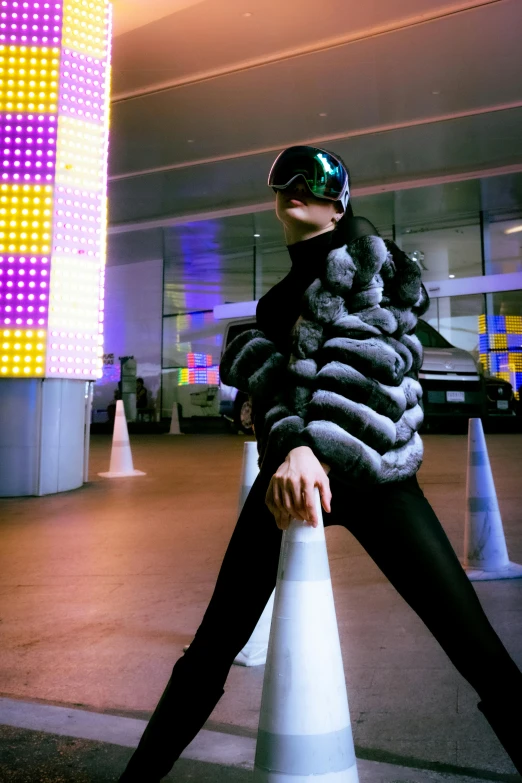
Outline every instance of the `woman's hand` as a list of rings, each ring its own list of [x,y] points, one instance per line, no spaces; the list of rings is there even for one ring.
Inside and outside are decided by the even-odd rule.
[[[314,527],[318,526],[318,521],[314,499],[315,486],[319,488],[322,506],[326,512],[330,513],[331,494],[328,476],[329,466],[321,464],[310,448],[306,446],[301,446],[290,451],[284,462],[272,477],[266,496],[266,504],[274,516],[278,527],[283,530],[288,528],[292,519],[305,521]]]

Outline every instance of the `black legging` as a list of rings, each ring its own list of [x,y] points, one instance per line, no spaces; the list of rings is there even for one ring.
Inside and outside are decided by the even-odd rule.
[[[520,682],[520,673],[490,624],[468,579],[445,533],[416,480],[412,478],[399,483],[377,486],[362,492],[332,480],[332,511],[324,516],[324,525],[341,524],[354,535],[401,595],[431,631],[458,670],[484,700]],[[223,687],[234,658],[248,641],[275,585],[280,545],[282,535],[264,501],[272,470],[259,475],[246,501],[226,552],[213,595],[200,627],[188,651],[176,664],[166,689],[120,782],[144,781],[155,783],[166,775],[183,750],[204,724],[223,692]]]

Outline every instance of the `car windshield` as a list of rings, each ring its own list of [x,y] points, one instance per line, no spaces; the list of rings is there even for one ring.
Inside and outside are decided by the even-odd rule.
[[[238,324],[230,324],[228,328],[226,339],[226,347],[240,334],[248,330],[255,328],[255,320],[246,323],[245,322]]]
[[[423,347],[440,348],[449,348],[453,347],[444,337],[429,324],[425,321],[419,318],[416,330],[416,334]]]

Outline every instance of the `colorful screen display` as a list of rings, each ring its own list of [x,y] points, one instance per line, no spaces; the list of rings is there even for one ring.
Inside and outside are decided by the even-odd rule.
[[[516,398],[519,399],[522,386],[522,316],[489,316],[481,315],[479,319],[479,343],[480,359],[485,369],[491,373],[511,383]]]
[[[1,0],[0,18],[0,267],[0,377],[65,377],[90,380],[101,375],[103,346],[103,299],[106,235],[106,206],[110,71],[111,6],[108,0],[66,0],[46,2]]]

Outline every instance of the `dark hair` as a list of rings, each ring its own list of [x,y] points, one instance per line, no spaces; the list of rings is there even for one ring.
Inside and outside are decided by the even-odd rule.
[[[144,382],[143,378],[139,377],[137,379],[136,377],[136,382],[142,382],[140,383],[144,384]]]
[[[377,230],[370,221],[362,217],[356,217],[354,214],[350,194],[350,198],[345,211],[337,223],[334,233],[333,243],[335,247],[341,247],[351,242],[360,237],[371,235],[380,236]],[[341,162],[347,172],[349,185],[351,189],[351,181],[350,172],[343,159],[337,153],[333,153],[337,159]]]

